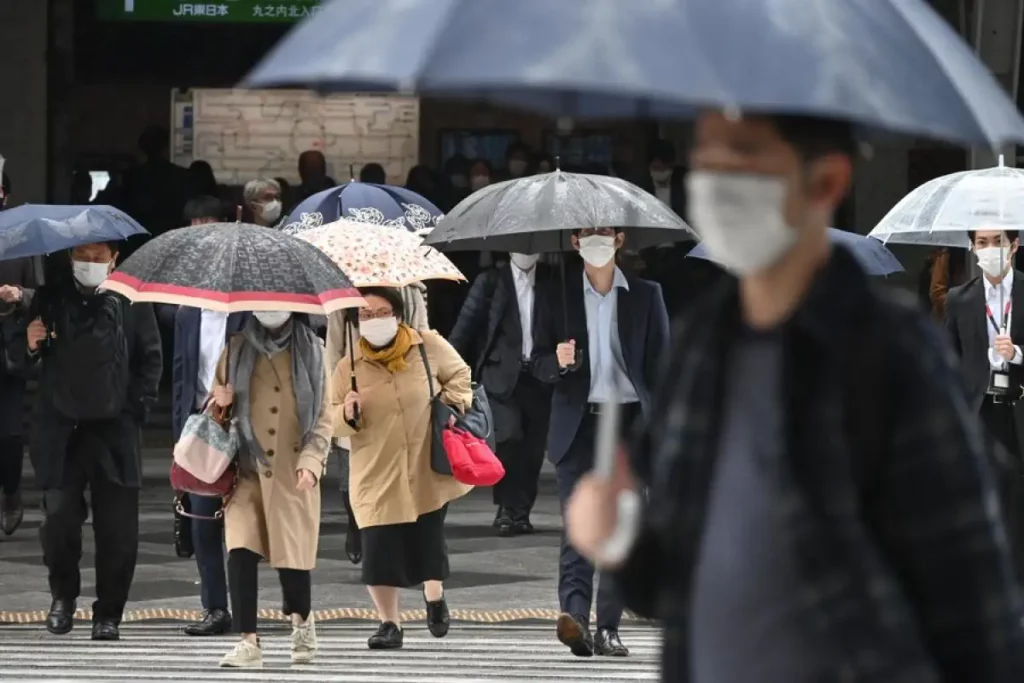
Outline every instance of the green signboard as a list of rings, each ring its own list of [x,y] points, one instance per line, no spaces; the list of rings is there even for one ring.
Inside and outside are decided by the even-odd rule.
[[[99,0],[99,17],[104,20],[127,21],[170,21],[216,23],[237,23],[246,22],[269,23],[285,23],[296,22],[316,14],[320,8],[321,0],[278,0],[274,2],[262,2],[258,0]]]

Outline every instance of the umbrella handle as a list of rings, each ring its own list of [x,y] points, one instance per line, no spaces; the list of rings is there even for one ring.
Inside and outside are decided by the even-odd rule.
[[[354,354],[353,325],[347,312],[345,322],[348,345],[348,353],[350,364],[350,386],[352,392],[358,392],[357,383],[354,366]],[[359,417],[359,405],[353,405],[353,421],[358,423]]]

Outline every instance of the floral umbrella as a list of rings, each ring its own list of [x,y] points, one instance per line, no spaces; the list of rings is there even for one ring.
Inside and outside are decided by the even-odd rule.
[[[422,243],[422,238],[413,233],[387,226],[342,219],[321,227],[302,231],[295,236],[315,246],[326,254],[348,277],[356,287],[401,287],[427,280],[442,280],[465,281],[465,277],[445,255]]]

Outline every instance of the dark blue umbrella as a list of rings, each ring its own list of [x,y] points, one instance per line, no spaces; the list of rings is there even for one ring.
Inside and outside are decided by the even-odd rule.
[[[868,275],[882,276],[905,271],[900,262],[884,244],[877,239],[833,228],[828,228],[830,242],[843,246],[852,253]],[[713,260],[707,253],[702,242],[689,252],[686,256],[708,260]]]
[[[332,0],[320,13],[295,28],[247,78],[246,87],[302,86],[324,92],[406,92],[477,97],[571,117],[668,117],[686,113],[696,106],[834,117],[876,128],[963,142],[1024,142],[1024,122],[1004,90],[953,29],[923,0],[660,0]]]
[[[4,260],[48,254],[86,244],[120,241],[135,235],[149,233],[132,218],[115,207],[104,205],[40,205],[28,204],[0,212],[0,260]]]
[[[420,195],[402,187],[353,181],[337,187],[312,195],[298,205],[284,222],[283,230],[292,234],[345,218],[351,220],[402,227],[414,232],[433,228],[443,214],[435,205]]]

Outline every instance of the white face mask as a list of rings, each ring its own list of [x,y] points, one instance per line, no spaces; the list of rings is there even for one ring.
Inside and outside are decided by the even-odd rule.
[[[522,176],[526,171],[528,165],[526,161],[518,159],[513,159],[508,162],[508,169],[511,175],[516,176]]]
[[[269,223],[273,223],[280,217],[282,210],[282,203],[278,200],[273,200],[263,204],[261,214],[263,219]]]
[[[475,191],[483,188],[490,184],[490,177],[485,175],[474,175],[471,179],[471,188]]]
[[[510,261],[518,268],[523,271],[528,271],[535,266],[539,259],[539,255],[535,254],[529,254],[510,253]]]
[[[456,174],[451,176],[450,180],[453,187],[459,189],[463,189],[469,186],[469,181],[467,176],[460,174]]]
[[[291,313],[286,311],[257,311],[252,313],[257,321],[264,327],[268,329],[277,329],[287,323],[291,316]]]
[[[653,181],[658,184],[664,184],[670,182],[673,172],[671,168],[665,168],[667,169],[650,170],[650,174]]]
[[[600,235],[593,235],[585,237],[578,238],[580,255],[587,264],[598,268],[602,267],[611,262],[614,257],[616,249],[615,242],[615,237]]]
[[[689,213],[695,229],[700,236],[711,259],[739,277],[758,272],[778,262],[796,243],[798,235],[787,223],[785,218],[786,182],[780,177],[768,175],[705,171],[692,171],[687,177]]]
[[[73,261],[73,273],[76,280],[83,287],[92,289],[97,287],[108,277],[110,270],[110,263],[98,263],[78,261]]]
[[[378,348],[384,347],[391,343],[397,334],[398,328],[398,319],[394,316],[383,318],[377,318],[359,322],[359,330],[360,336],[366,340],[371,346]]]
[[[979,267],[988,275],[992,277],[997,277],[1003,274],[1010,265],[1010,247],[987,247],[975,250]]]

